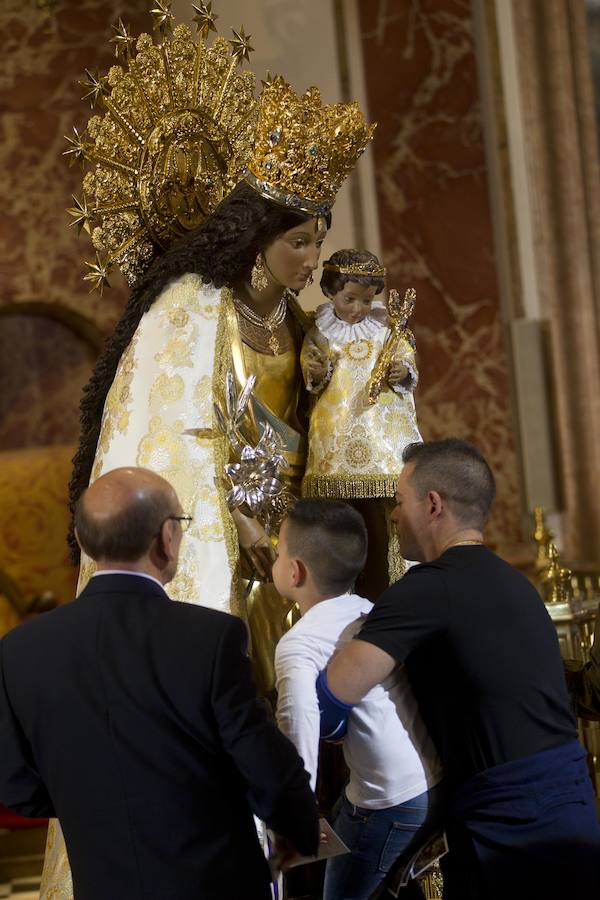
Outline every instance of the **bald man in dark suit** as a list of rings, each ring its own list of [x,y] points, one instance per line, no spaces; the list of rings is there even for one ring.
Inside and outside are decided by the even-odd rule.
[[[253,812],[276,831],[279,854],[315,854],[318,846],[318,812],[302,762],[294,748],[269,719],[256,690],[247,653],[247,633],[243,621],[221,612],[170,600],[163,587],[175,574],[183,526],[188,521],[170,484],[144,469],[117,469],[99,478],[82,497],[76,513],[76,533],[83,550],[97,562],[97,571],[76,601],[12,630],[0,643],[0,801],[23,815],[59,817],[64,832],[77,900],[241,900],[267,900],[270,896],[270,871],[258,841]]]

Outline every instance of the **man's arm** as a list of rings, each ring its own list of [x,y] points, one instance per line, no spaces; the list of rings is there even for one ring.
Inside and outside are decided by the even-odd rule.
[[[275,831],[289,839],[298,852],[304,855],[316,855],[319,841],[319,825],[316,801],[301,760],[293,745],[269,718],[255,686],[250,662],[246,653],[247,633],[245,625],[238,619],[231,617],[223,631],[216,656],[212,692],[212,702],[219,732],[225,749],[248,784],[249,798],[253,811]]]
[[[438,575],[424,567],[417,567],[383,593],[369,614],[358,635],[333,658],[327,669],[320,673],[316,684],[321,710],[321,734],[327,740],[337,740],[344,735],[349,709],[363,698],[368,691],[388,677],[398,663],[402,663],[415,648],[445,628],[443,617],[440,613],[439,595],[445,596],[445,588]]]
[[[328,667],[318,674],[316,686],[321,718],[320,725],[321,735],[324,740],[336,742],[345,736],[348,718],[352,708],[358,702],[377,684],[384,680],[394,669],[396,662],[389,654],[370,643],[355,639],[348,644],[333,658]]]
[[[348,643],[332,660],[327,668],[327,681],[328,687],[332,694],[344,703],[355,705],[376,685],[385,680],[391,673],[396,665],[396,660],[386,652],[372,644],[357,638]]]
[[[13,711],[5,683],[3,659],[3,641],[0,641],[0,802],[23,816],[37,818],[56,817],[53,805],[45,786],[35,766],[30,746]]]
[[[320,714],[315,683],[317,673],[317,668],[310,658],[308,648],[304,647],[302,641],[296,640],[292,631],[281,639],[275,654],[276,685],[278,698],[276,715],[278,724],[281,730],[294,744],[304,763],[304,766],[310,777],[311,788],[315,791],[318,765],[319,733]]]

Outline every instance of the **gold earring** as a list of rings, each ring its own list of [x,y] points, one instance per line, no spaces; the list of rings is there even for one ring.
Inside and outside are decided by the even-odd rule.
[[[265,270],[261,253],[259,252],[257,255],[253,268],[252,268],[250,281],[253,289],[258,291],[262,291],[266,289],[268,285],[268,281]]]

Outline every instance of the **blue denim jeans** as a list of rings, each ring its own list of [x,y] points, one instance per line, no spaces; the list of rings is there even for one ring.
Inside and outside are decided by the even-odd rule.
[[[323,900],[366,900],[385,876],[394,861],[410,842],[426,818],[428,806],[428,793],[426,792],[399,805],[385,809],[371,810],[357,807],[350,803],[344,793],[339,810],[332,823],[336,832],[352,852],[327,860]]]

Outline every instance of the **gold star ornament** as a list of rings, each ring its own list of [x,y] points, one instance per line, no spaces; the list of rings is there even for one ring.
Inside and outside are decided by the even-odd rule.
[[[72,216],[73,220],[70,224],[70,226],[77,226],[79,235],[83,229],[89,234],[91,233],[90,228],[91,213],[87,204],[87,200],[84,196],[81,201],[74,196],[72,196],[75,206],[67,210],[68,214]]]
[[[255,49],[249,44],[251,36],[246,34],[242,25],[239,30],[232,29],[234,37],[230,41],[232,48],[232,55],[236,60],[239,65],[243,59],[249,60],[249,53]]]
[[[115,34],[111,41],[115,46],[115,55],[117,58],[122,57],[126,59],[130,57],[135,40],[129,32],[129,26],[125,26],[120,17],[117,25],[111,26]]]
[[[171,3],[166,0],[156,0],[156,6],[150,11],[154,21],[153,28],[164,36],[171,31],[175,17],[171,11]]]
[[[79,84],[83,87],[88,89],[81,99],[84,100],[89,99],[92,110],[102,95],[108,93],[106,85],[108,80],[106,76],[100,76],[98,71],[92,72],[86,69],[85,71],[87,78],[80,81]]]
[[[212,10],[212,0],[207,3],[200,3],[198,7],[192,3],[192,7],[196,14],[192,19],[196,24],[197,31],[205,41],[210,31],[218,32],[215,23],[218,16]]]
[[[111,266],[108,261],[103,261],[98,252],[96,255],[96,263],[91,263],[85,260],[85,264],[90,270],[87,274],[83,276],[84,280],[90,282],[92,285],[90,293],[94,290],[98,290],[102,296],[104,287],[110,287],[108,276],[110,272]]]
[[[69,158],[69,165],[71,166],[77,161],[83,162],[86,156],[88,146],[85,140],[85,131],[80,133],[74,125],[73,130],[74,137],[65,136],[65,138],[71,146],[62,153]]]

